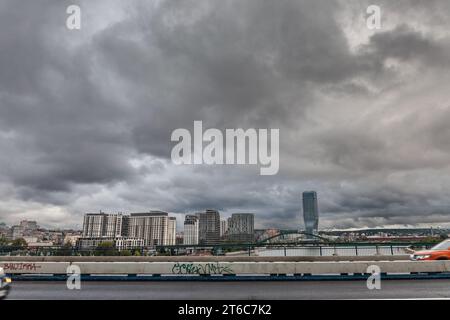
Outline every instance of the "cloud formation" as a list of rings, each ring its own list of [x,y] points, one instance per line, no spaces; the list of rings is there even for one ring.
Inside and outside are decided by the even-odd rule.
[[[382,29],[369,31],[365,22],[368,1],[258,0],[193,1],[75,1],[82,9],[82,30],[72,31],[65,28],[66,7],[75,2],[44,0],[27,3],[3,0],[0,4],[0,220],[13,224],[22,218],[33,218],[45,225],[80,226],[82,213],[90,211],[124,211],[162,209],[178,215],[216,207],[226,215],[236,212],[255,212],[257,227],[301,227],[301,191],[313,189],[318,192],[322,228],[369,227],[404,224],[425,224],[444,225],[450,221],[449,177],[450,153],[449,106],[450,32],[450,7],[447,0],[417,1],[378,1],[382,11]],[[260,177],[255,166],[175,166],[170,162],[171,132],[177,128],[192,128],[194,120],[202,120],[205,126],[217,128],[280,128],[280,173],[272,177]]]

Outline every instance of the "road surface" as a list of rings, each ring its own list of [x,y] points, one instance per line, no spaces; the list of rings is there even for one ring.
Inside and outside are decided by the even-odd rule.
[[[43,282],[15,281],[8,299],[105,299],[109,300],[120,299],[175,299],[179,300],[192,299],[235,299],[239,300],[244,299],[381,299],[450,298],[450,280],[386,280],[381,283],[381,290],[368,290],[365,281],[278,281],[270,282],[266,281],[244,282],[159,282],[95,282],[87,281],[81,283],[81,290],[68,290],[64,281]]]

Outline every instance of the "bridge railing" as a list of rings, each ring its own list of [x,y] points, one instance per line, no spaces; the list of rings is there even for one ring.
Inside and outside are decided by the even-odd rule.
[[[403,255],[408,253],[408,248],[412,250],[427,249],[434,245],[434,243],[413,243],[409,242],[375,243],[369,243],[361,242],[359,243],[318,243],[300,244],[290,243],[264,244],[258,243],[236,244],[229,244],[225,243],[213,245],[184,245],[129,248],[125,250],[118,250],[114,248],[91,248],[87,249],[63,246],[41,247],[26,247],[0,246],[0,256],[114,256],[151,256],[155,255],[166,256],[195,255],[214,255],[218,256],[229,255],[244,255],[253,256],[257,255],[268,256],[356,256],[379,255]]]

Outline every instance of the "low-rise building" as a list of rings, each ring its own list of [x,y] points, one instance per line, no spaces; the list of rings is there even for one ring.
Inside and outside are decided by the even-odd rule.
[[[64,244],[69,244],[73,246],[75,246],[79,238],[81,238],[81,235],[78,235],[66,234],[64,238]]]
[[[11,227],[11,240],[17,240],[15,239],[23,238],[24,234],[24,230],[22,226],[16,225]]]
[[[77,243],[77,247],[82,250],[93,250],[97,248],[101,244],[107,242],[112,242],[115,248],[120,251],[123,250],[140,249],[144,247],[144,241],[143,239],[128,237],[116,236],[118,237],[82,237],[78,238]]]

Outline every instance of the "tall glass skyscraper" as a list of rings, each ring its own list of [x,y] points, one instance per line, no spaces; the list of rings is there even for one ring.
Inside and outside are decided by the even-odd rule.
[[[307,191],[303,193],[303,213],[305,228],[306,233],[312,234],[316,234],[318,230],[318,225],[319,217],[318,206],[317,193],[314,191]]]

